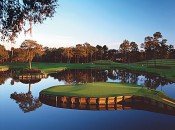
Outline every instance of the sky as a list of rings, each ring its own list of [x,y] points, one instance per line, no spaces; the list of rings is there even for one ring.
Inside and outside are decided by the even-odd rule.
[[[22,42],[26,39],[32,39],[37,41],[44,46],[53,47],[57,48],[62,47],[74,46],[77,44],[82,44],[87,42],[94,46],[99,45],[107,45],[111,49],[117,49],[124,39],[128,39],[127,40],[136,42],[140,47],[140,44],[144,42],[144,38],[147,36],[152,36],[156,32],[161,32],[164,38],[168,40],[167,43],[175,45],[175,0],[58,0],[59,7],[55,10],[57,11],[54,17],[46,20],[43,24],[39,25],[33,25],[33,30],[32,37],[28,34],[26,37],[22,32],[17,40],[15,44],[8,44],[4,43],[6,48],[15,47],[19,47]]]

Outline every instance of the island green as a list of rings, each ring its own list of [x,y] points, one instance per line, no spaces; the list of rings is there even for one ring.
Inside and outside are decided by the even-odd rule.
[[[138,86],[133,84],[115,83],[100,82],[96,82],[94,83],[81,84],[71,85],[61,85],[55,86],[45,89],[40,92],[42,94],[46,94],[55,95],[64,96],[87,97],[110,97],[123,96],[127,96],[131,95],[132,96],[141,96],[156,100],[161,102],[172,106],[175,107],[175,104],[174,99],[172,99],[165,94],[163,92],[145,88],[145,87]]]

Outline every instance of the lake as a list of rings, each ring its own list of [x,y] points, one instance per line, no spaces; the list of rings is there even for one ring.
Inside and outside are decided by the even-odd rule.
[[[67,70],[60,72],[51,74],[46,78],[41,79],[36,81],[21,81],[15,77],[14,79],[15,72],[11,71],[4,73],[0,73],[0,101],[1,105],[0,110],[1,121],[0,125],[0,129],[5,130],[17,130],[21,129],[28,130],[92,130],[117,130],[115,129],[124,130],[156,130],[175,130],[175,118],[174,114],[159,111],[154,108],[154,110],[151,108],[147,109],[148,106],[142,104],[142,107],[140,108],[132,106],[131,109],[120,109],[112,110],[108,109],[100,110],[98,105],[96,108],[98,109],[79,109],[79,106],[74,109],[70,107],[55,106],[51,103],[47,104],[39,98],[39,92],[44,89],[55,85],[74,84],[100,82],[100,81],[107,82],[119,82],[135,84],[140,85],[140,87],[146,87],[149,89],[153,89],[162,91],[170,97],[175,99],[175,83],[159,76],[160,75],[151,74],[143,72],[140,73],[126,70],[111,69],[111,70],[90,69],[86,70]]]

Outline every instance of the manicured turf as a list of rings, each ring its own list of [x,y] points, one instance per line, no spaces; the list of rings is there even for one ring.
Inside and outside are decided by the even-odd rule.
[[[174,67],[175,65],[175,59],[156,59],[156,64],[157,65],[166,66],[170,66]],[[137,62],[136,64],[147,66],[147,65],[150,66],[154,66],[154,62],[155,62],[154,60],[146,60],[148,61]]]
[[[170,98],[162,92],[161,91],[157,91],[141,87],[141,86],[134,85],[132,84],[114,83],[98,82],[94,82],[96,83],[92,83],[73,85],[61,85],[55,86],[45,89],[40,92],[42,94],[47,94],[63,96],[67,96],[84,97],[107,97],[122,96],[129,95],[142,96],[150,98],[170,105],[175,107],[175,105],[171,103],[168,103],[164,100],[162,99],[166,99],[172,102],[175,102],[174,100]]]

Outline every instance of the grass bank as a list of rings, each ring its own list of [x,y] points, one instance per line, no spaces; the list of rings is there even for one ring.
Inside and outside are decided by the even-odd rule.
[[[93,83],[82,84],[70,85],[61,85],[55,86],[45,89],[40,92],[42,94],[47,94],[63,96],[67,96],[84,97],[108,97],[125,96],[131,95],[147,97],[161,102],[172,106],[175,107],[175,101],[167,96],[163,92],[149,89],[139,86],[131,84],[115,83],[97,82]],[[168,101],[170,102],[167,102]]]
[[[166,77],[164,78],[168,79],[172,81],[175,81],[175,59],[157,59],[156,62],[156,66],[158,67],[154,67],[154,60],[151,60],[139,62],[132,64],[133,66],[137,68],[137,70],[142,71],[140,70],[148,72],[155,73],[159,74],[161,77]]]

